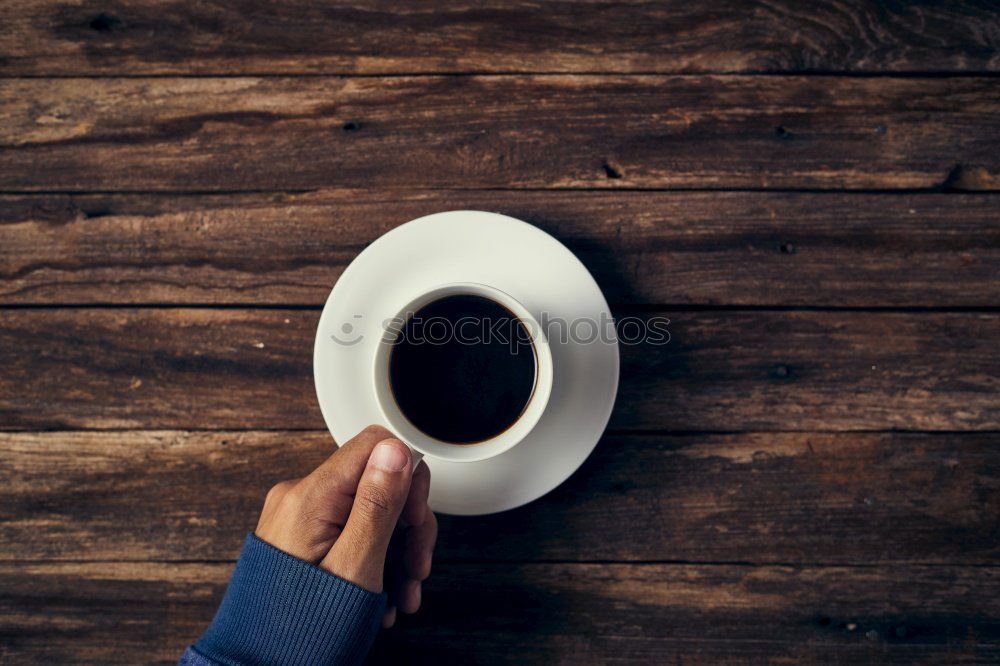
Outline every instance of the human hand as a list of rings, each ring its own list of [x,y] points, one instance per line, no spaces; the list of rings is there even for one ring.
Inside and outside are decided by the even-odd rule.
[[[255,534],[260,539],[291,555],[315,565],[372,592],[382,592],[384,580],[393,580],[384,573],[387,548],[397,526],[403,531],[402,581],[398,589],[389,590],[390,604],[383,619],[383,626],[388,627],[395,622],[396,608],[405,613],[415,613],[421,603],[421,583],[430,573],[432,553],[437,534],[437,521],[427,504],[430,479],[429,469],[422,460],[415,468],[409,448],[381,426],[370,426],[342,446],[307,477],[280,482],[268,492]]]

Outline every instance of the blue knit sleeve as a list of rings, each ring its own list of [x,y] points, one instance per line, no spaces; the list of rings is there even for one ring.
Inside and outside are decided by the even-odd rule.
[[[234,666],[246,664],[330,665],[353,665],[362,663],[379,629],[386,602],[385,595],[373,593],[283,552],[250,534],[247,538],[222,602],[209,629],[180,659],[179,666]]]

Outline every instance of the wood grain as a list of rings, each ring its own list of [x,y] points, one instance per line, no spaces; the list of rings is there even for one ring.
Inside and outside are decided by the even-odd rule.
[[[744,663],[806,662],[843,663],[995,663],[1000,656],[1000,580],[996,569],[909,566],[846,568],[591,564],[453,564],[438,566],[425,586],[422,613],[402,621],[377,647],[372,663],[694,663],[728,661]],[[0,565],[0,656],[13,663],[174,663],[182,650],[199,635],[212,617],[232,564],[91,563],[18,563]]]
[[[443,517],[435,561],[669,561],[867,565],[922,563],[988,565],[1000,557],[1000,476],[997,434],[819,433],[750,433],[727,435],[607,435],[581,469],[556,491],[522,509],[477,518]],[[0,560],[225,560],[255,524],[266,490],[281,479],[302,477],[334,449],[327,432],[227,432],[129,431],[125,432],[0,433],[0,544]]]
[[[478,519],[443,517],[434,574],[425,586],[423,612],[380,640],[370,663],[1000,663],[1000,385],[1000,205],[1000,105],[1000,9],[995,3],[759,0],[421,3],[243,0],[25,0],[0,20],[0,482],[0,663],[172,663],[209,621],[267,487],[316,466],[334,446],[316,407],[310,365],[320,305],[350,259],[380,234],[413,217],[450,208],[497,210],[531,221],[563,241],[595,273],[619,317],[670,317],[670,344],[622,346],[622,385],[610,430],[589,460],[564,485],[528,507]]]
[[[997,397],[999,315],[994,313],[724,312],[669,311],[669,344],[622,344],[621,383],[612,428],[727,431],[738,430],[1000,430],[1000,402]],[[253,429],[258,428],[324,428],[312,385],[312,354],[319,312],[289,310],[144,309],[13,309],[0,313],[0,429],[155,428]],[[641,312],[642,318],[665,315]]]
[[[20,304],[169,303],[322,304],[342,271],[364,246],[398,224],[435,211],[469,208],[500,211],[532,222],[564,242],[592,272],[612,304],[673,304],[882,307],[1000,306],[1000,196],[985,194],[880,194],[716,192],[528,192],[490,191],[409,193],[350,190],[304,194],[184,195],[31,195],[0,198],[0,302]]]
[[[5,79],[0,85],[0,189],[10,191],[193,191],[300,190],[327,187],[468,189],[473,188],[670,188],[859,189],[942,188],[992,191],[1000,182],[1000,103],[993,78],[895,78],[680,76],[473,76],[469,77]]]
[[[313,2],[206,1],[182,3],[172,0],[54,2],[50,0],[25,0],[8,16],[0,34],[0,75],[216,74],[297,73],[581,72],[603,71],[634,72],[930,71],[935,72],[995,71],[1000,64],[997,7],[990,2],[891,3],[857,0],[798,3],[793,0],[697,3],[674,0],[666,2],[426,2],[405,5],[369,0],[347,3],[328,0]]]

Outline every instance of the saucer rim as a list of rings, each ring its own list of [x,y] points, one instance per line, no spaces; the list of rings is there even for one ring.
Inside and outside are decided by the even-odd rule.
[[[320,358],[325,354],[320,350],[325,321],[339,294],[349,288],[363,265],[359,258],[379,252],[379,248],[391,244],[405,229],[411,232],[416,228],[424,227],[432,233],[436,222],[443,222],[469,217],[505,224],[514,224],[560,254],[562,259],[570,261],[576,271],[571,281],[579,283],[580,293],[586,293],[587,299],[595,299],[596,314],[604,312],[611,316],[610,308],[602,291],[593,276],[580,259],[559,240],[542,229],[523,220],[499,213],[462,209],[434,213],[422,216],[401,224],[383,234],[353,258],[331,289],[318,322],[313,357],[314,383],[321,412],[328,430],[336,439],[335,430],[339,430],[332,415],[328,413],[320,388]],[[517,496],[498,494],[497,499],[489,503],[496,508],[464,510],[461,506],[431,507],[437,512],[452,515],[488,515],[518,508],[544,496],[562,485],[590,456],[602,438],[612,415],[618,394],[621,362],[619,344],[616,337],[612,344],[599,346],[612,350],[613,356],[601,359],[608,365],[607,382],[602,382],[599,396],[595,390],[588,398],[594,409],[601,409],[604,413],[594,420],[594,427],[588,430],[585,438],[589,443],[583,447],[579,436],[576,440],[578,462],[565,465],[538,488],[527,492],[523,490]],[[504,452],[484,460],[456,462],[425,456],[435,478],[435,467],[454,466],[471,469],[478,467],[483,470],[510,455],[518,449],[517,445]],[[470,281],[468,277],[456,276],[451,281]],[[550,404],[539,418],[540,423],[549,411]],[[530,431],[519,445],[532,436]],[[502,286],[490,285],[496,288],[506,291]],[[555,456],[555,460],[564,460],[563,456]],[[371,402],[370,395],[363,401]],[[571,343],[583,347],[583,343]]]

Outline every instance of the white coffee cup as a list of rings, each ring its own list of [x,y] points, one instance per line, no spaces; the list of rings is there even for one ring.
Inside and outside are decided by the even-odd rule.
[[[400,306],[395,317],[385,322],[383,335],[377,345],[373,365],[373,383],[376,403],[381,413],[384,425],[412,449],[418,458],[423,455],[454,462],[471,462],[484,460],[498,455],[510,449],[523,440],[538,422],[544,412],[551,393],[553,378],[553,366],[550,348],[544,332],[534,316],[519,302],[507,293],[487,285],[476,283],[449,283],[425,290]],[[457,295],[471,295],[487,298],[503,306],[519,319],[530,339],[535,356],[535,379],[533,391],[519,418],[503,432],[489,439],[471,444],[455,444],[438,440],[424,433],[409,421],[397,405],[390,385],[389,372],[390,355],[395,342],[409,316],[428,304],[443,298]]]

